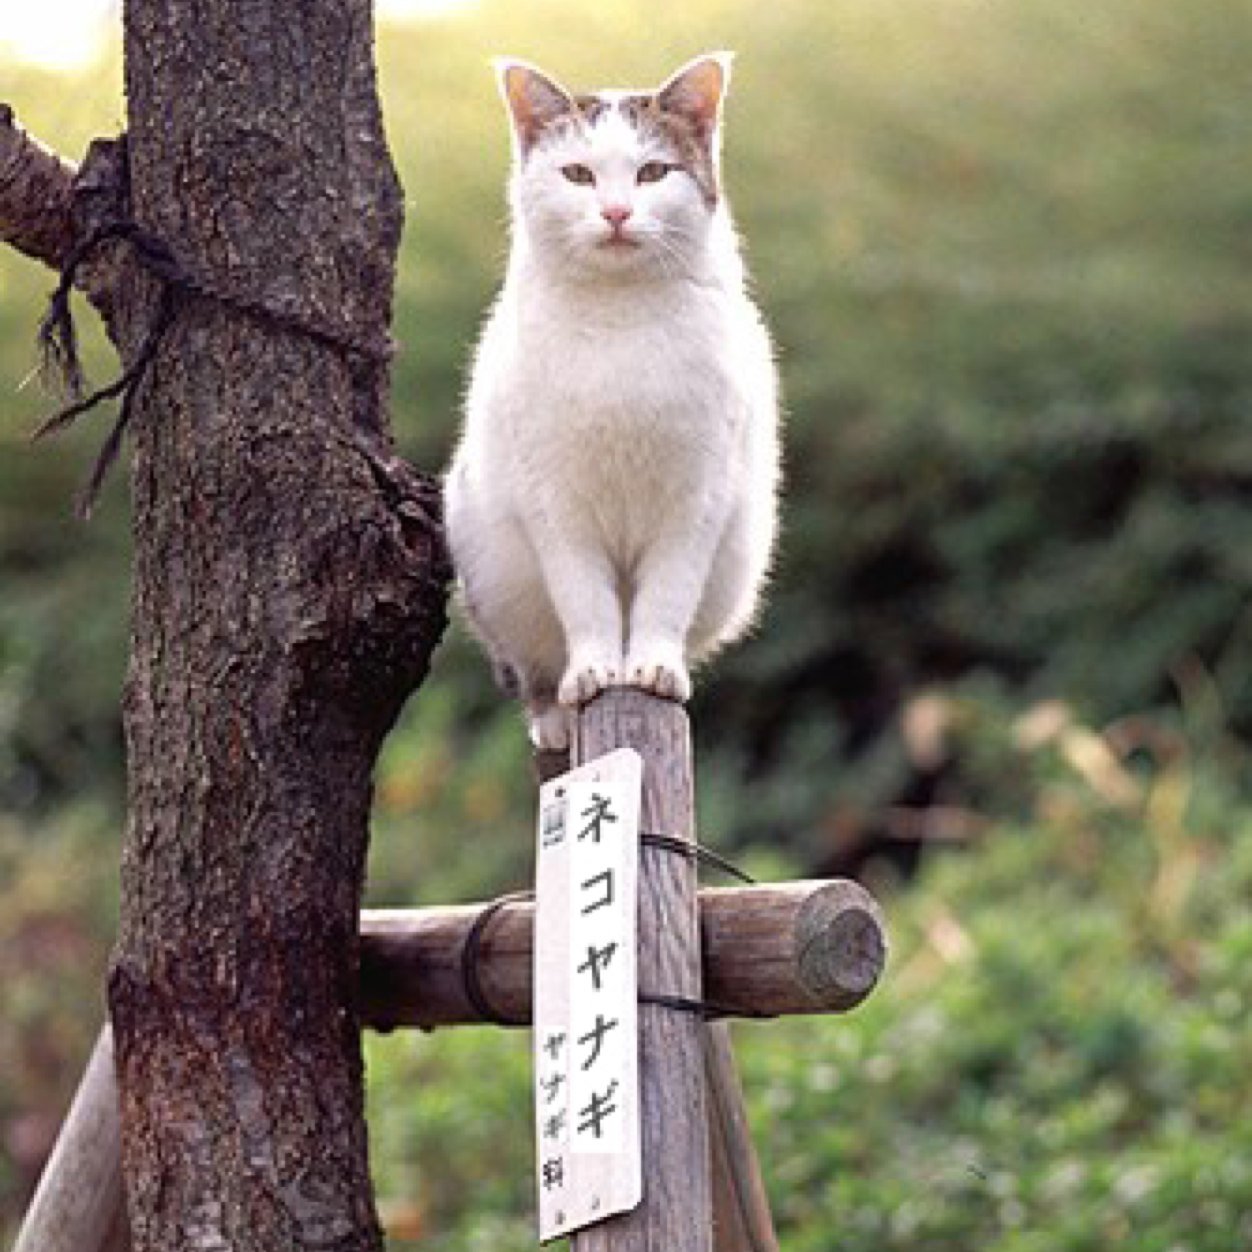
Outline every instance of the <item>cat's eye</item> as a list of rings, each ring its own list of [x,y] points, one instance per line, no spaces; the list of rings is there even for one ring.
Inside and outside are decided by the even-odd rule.
[[[584,164],[572,163],[562,167],[561,172],[568,181],[581,185],[592,185],[595,181],[595,176],[591,169]]]
[[[667,163],[656,161],[650,161],[641,166],[637,174],[637,182],[641,184],[658,182],[677,167]]]

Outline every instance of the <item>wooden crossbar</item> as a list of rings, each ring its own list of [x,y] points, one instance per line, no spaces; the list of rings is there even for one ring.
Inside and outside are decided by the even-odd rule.
[[[879,910],[870,894],[850,880],[806,880],[750,887],[700,890],[696,899],[702,944],[703,997],[725,1017],[756,1017],[845,1012],[869,995],[884,965],[885,941]],[[425,1029],[484,1021],[466,991],[463,955],[469,934],[487,904],[363,912],[361,927],[361,1010],[364,1023],[382,1030],[408,1025]],[[485,1000],[500,1017],[519,1024],[530,1021],[534,903],[516,900],[499,908],[483,932],[476,965]]]

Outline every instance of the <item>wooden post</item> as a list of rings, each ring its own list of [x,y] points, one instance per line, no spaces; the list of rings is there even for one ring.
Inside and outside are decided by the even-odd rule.
[[[126,1223],[119,1146],[119,1114],[111,1028],[106,1025],[100,1032],[86,1070],[20,1230],[13,1252],[124,1252],[130,1246]]]
[[[644,1166],[644,1200],[634,1212],[615,1217],[572,1236],[572,1252],[712,1252],[709,1150],[701,1019],[693,1013],[645,1002],[640,1005],[641,1116]],[[694,804],[688,719],[682,707],[630,688],[607,690],[578,713],[572,761],[576,766],[622,746],[636,749],[644,760],[641,829],[691,842],[694,838]],[[695,863],[672,852],[644,846],[640,855],[639,976],[641,993],[673,996],[698,1001],[702,997]]]

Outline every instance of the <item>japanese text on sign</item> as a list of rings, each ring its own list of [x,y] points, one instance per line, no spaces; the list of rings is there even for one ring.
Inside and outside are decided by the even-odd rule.
[[[545,1241],[637,1206],[640,1196],[636,939],[639,810],[642,766],[637,753],[622,749],[543,785],[537,836],[534,1041],[537,1174],[541,1240]]]

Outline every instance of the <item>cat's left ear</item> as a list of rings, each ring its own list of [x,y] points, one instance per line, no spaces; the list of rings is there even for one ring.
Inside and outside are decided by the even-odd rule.
[[[728,51],[702,55],[684,65],[658,89],[656,100],[663,111],[679,115],[690,122],[705,142],[710,142],[717,131],[723,101],[729,84],[733,54]]]

